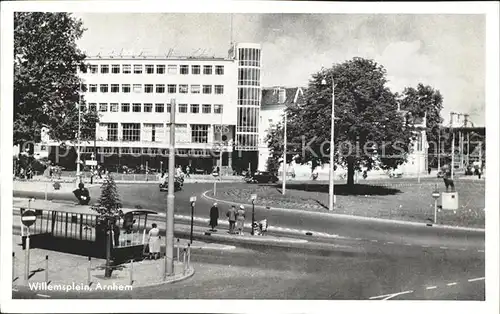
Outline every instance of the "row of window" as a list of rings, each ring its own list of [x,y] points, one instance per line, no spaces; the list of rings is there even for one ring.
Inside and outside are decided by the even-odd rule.
[[[120,103],[99,103],[99,112],[137,112],[152,112],[161,113],[165,112],[171,113],[171,104],[155,103],[157,104],[147,103],[142,104],[140,103]],[[188,108],[190,113],[198,113],[211,114],[212,112],[215,114],[223,114],[223,105],[219,104],[200,104],[191,104],[188,106],[188,104],[177,104],[177,113],[188,113]],[[89,111],[97,111],[97,103],[89,103]]]
[[[104,74],[132,74],[130,73],[139,74],[165,74],[177,75],[175,74],[187,75],[191,73],[193,75],[199,75],[202,73],[205,75],[211,75],[215,73],[215,75],[224,75],[224,65],[216,65],[214,70],[214,66],[208,65],[200,66],[202,65],[155,65],[130,64],[116,65],[99,65],[91,64],[86,67],[81,69],[83,73],[88,73],[95,74],[99,73]]]
[[[143,131],[143,140],[155,142],[162,142],[164,138],[164,129],[162,124],[145,124]],[[122,137],[123,141],[128,141],[135,142],[141,140],[141,127],[140,123],[122,123]],[[191,126],[191,142],[196,143],[208,143],[209,129],[210,125],[199,125],[195,124]],[[108,123],[100,125],[103,130],[99,133],[105,136],[108,141],[118,141],[118,123]]]
[[[193,94],[201,94],[199,93],[208,94],[224,94],[224,85],[205,85],[191,84],[193,85],[182,84],[178,85],[174,84],[125,84],[121,84],[121,93],[129,93],[132,91],[135,93],[154,93],[152,92],[163,93],[167,92],[171,94],[179,93],[186,94],[190,91]],[[120,93],[120,84],[99,84],[99,91],[102,93]],[[91,93],[96,93],[98,90],[98,84],[82,84],[82,91],[87,91]]]

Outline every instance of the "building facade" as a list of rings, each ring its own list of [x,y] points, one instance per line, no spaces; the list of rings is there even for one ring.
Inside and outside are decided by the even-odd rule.
[[[260,83],[261,49],[259,44],[234,44],[230,48],[227,58],[149,56],[94,56],[87,59],[88,68],[79,73],[83,82],[82,93],[88,110],[97,111],[100,117],[96,130],[96,142],[81,142],[82,160],[88,159],[95,151],[99,161],[105,165],[120,165],[135,166],[148,164],[150,168],[158,168],[167,163],[170,138],[170,112],[175,104],[175,130],[176,164],[207,172],[218,166],[227,171],[237,168],[241,160],[251,160],[258,149],[258,123],[261,89]],[[49,140],[47,145],[56,146],[60,144]]]

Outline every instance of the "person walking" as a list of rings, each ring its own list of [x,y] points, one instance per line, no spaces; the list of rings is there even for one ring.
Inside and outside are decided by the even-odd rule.
[[[190,170],[191,170],[189,166],[186,166],[186,178],[190,178]]]
[[[243,235],[244,224],[245,220],[245,213],[244,206],[242,205],[241,204],[238,210],[236,216],[238,233],[240,235]]]
[[[236,218],[236,212],[235,205],[232,205],[232,206],[225,215],[228,217],[229,225],[229,233],[232,234],[234,233]]]
[[[217,203],[214,203],[210,210],[210,222],[209,224],[211,228],[211,231],[216,231],[215,228],[218,224],[219,212],[217,205]]]
[[[149,254],[149,258],[150,260],[152,256],[156,261],[157,256],[159,259],[160,255],[160,240],[161,238],[159,232],[160,232],[158,228],[156,223],[152,223],[152,229],[149,231],[148,236]]]

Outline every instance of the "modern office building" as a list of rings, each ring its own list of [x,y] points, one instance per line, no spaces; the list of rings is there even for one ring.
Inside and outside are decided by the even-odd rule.
[[[184,56],[186,57],[137,55],[133,56],[116,55],[87,57],[87,70],[79,72],[83,82],[82,92],[88,109],[99,112],[101,122],[97,125],[95,142],[81,142],[82,161],[87,159],[97,150],[97,158],[105,165],[144,166],[147,162],[149,167],[159,168],[167,166],[168,154],[171,104],[175,102],[175,129],[176,165],[189,166],[193,169],[211,171],[212,167],[219,166],[226,172],[248,167],[257,168],[257,161],[259,137],[258,127],[261,95],[260,71],[261,65],[261,48],[259,44],[245,44],[239,43],[231,45],[227,58]],[[49,146],[56,147],[59,143],[48,141]]]

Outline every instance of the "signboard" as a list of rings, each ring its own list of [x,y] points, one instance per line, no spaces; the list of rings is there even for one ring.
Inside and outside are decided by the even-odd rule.
[[[190,196],[190,202],[196,202],[196,198],[197,200],[196,196],[192,196],[191,198]]]
[[[26,210],[22,215],[21,220],[23,224],[27,227],[28,227],[35,223],[35,222],[37,218],[35,212],[31,210]]]
[[[253,201],[257,199],[257,194],[251,194],[251,200]]]
[[[439,198],[440,194],[438,191],[434,191],[432,194],[432,197],[436,199]]]
[[[86,160],[85,163],[86,165],[91,166],[97,166],[97,160]]]

